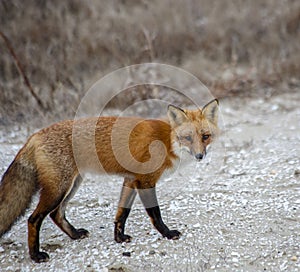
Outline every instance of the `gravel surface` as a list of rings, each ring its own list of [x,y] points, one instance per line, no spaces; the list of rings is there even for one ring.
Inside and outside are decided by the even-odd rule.
[[[29,210],[0,241],[0,271],[300,271],[300,110],[299,105],[300,97],[299,93],[287,93],[266,99],[242,99],[234,98],[221,101],[222,118],[220,121],[223,131],[218,141],[211,149],[206,159],[200,163],[193,162],[189,165],[180,167],[175,173],[161,181],[158,186],[158,195],[164,220],[170,228],[181,230],[183,234],[179,240],[171,241],[162,238],[152,227],[138,198],[128,220],[126,232],[133,237],[133,242],[126,244],[116,244],[113,239],[113,222],[122,181],[119,177],[97,176],[87,176],[79,191],[69,204],[67,214],[71,222],[77,227],[82,227],[90,230],[90,237],[79,241],[72,241],[54,225],[48,217],[44,222],[41,233],[41,248],[50,254],[50,262],[37,265],[30,260],[27,250],[27,218],[37,202],[37,197]],[[25,129],[16,128],[9,134],[0,135],[0,150],[1,174],[3,173],[24,141]]]

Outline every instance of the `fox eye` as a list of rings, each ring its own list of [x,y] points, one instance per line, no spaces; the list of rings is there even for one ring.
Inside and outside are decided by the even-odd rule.
[[[189,135],[184,137],[187,141],[192,141],[192,137]]]
[[[205,141],[205,140],[209,139],[210,135],[209,134],[206,134],[202,135],[202,140]]]

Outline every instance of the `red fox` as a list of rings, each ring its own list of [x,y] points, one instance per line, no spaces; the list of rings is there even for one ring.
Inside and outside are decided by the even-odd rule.
[[[132,117],[94,117],[56,123],[33,134],[19,152],[3,176],[0,186],[0,237],[9,230],[12,225],[25,211],[31,202],[31,198],[36,192],[40,192],[40,197],[38,205],[28,220],[28,244],[30,257],[36,262],[45,262],[49,260],[49,254],[40,251],[39,232],[44,218],[49,214],[56,225],[72,239],[80,239],[88,236],[90,232],[81,228],[77,229],[70,224],[64,215],[68,201],[73,197],[82,180],[81,176],[82,172],[95,170],[89,159],[90,155],[89,150],[85,151],[85,147],[90,141],[94,142],[94,150],[104,172],[124,176],[124,182],[115,219],[114,238],[116,242],[130,242],[131,236],[124,234],[125,224],[136,194],[139,195],[154,226],[163,236],[169,239],[178,239],[181,234],[178,230],[170,230],[163,221],[156,196],[155,186],[164,171],[173,167],[175,162],[180,159],[180,153],[178,148],[186,150],[198,161],[205,157],[207,147],[218,133],[218,102],[215,98],[201,109],[193,110],[182,109],[172,105],[168,105],[167,120],[149,119],[144,119]],[[78,127],[77,134],[79,148],[73,143],[74,126]],[[118,131],[114,134],[114,128],[118,123]],[[152,146],[156,142],[161,144]],[[78,167],[78,160],[82,165]],[[149,165],[149,161],[155,162]],[[93,131],[90,135],[88,130]]]

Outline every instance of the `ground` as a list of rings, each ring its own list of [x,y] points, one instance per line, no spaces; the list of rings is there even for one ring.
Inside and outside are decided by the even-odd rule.
[[[113,239],[113,222],[122,181],[119,177],[95,176],[88,176],[75,197],[70,203],[67,213],[70,220],[75,226],[90,230],[90,237],[79,241],[72,241],[55,226],[50,219],[45,220],[41,233],[41,247],[50,254],[50,262],[37,265],[30,260],[27,250],[27,229],[26,221],[37,199],[28,211],[0,241],[0,271],[206,271],[300,271],[300,138],[300,95],[299,91],[266,98],[228,98],[220,101],[221,117],[220,123],[223,131],[218,141],[212,148],[204,161],[179,168],[174,174],[160,181],[158,188],[158,195],[164,220],[170,228],[179,229],[182,233],[180,240],[172,241],[164,239],[153,229],[139,200],[137,200],[128,221],[126,232],[133,237],[133,242],[126,244],[116,244]],[[3,173],[24,141],[27,133],[25,127],[12,128],[10,135],[3,133],[0,138],[0,153],[1,173]]]

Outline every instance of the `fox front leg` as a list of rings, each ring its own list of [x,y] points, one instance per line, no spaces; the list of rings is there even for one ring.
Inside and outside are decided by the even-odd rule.
[[[129,187],[131,183],[127,180],[125,179],[121,193],[120,199],[117,212],[115,219],[115,223],[114,236],[115,241],[119,243],[126,242],[130,242],[132,238],[131,236],[124,234],[125,226],[126,221],[128,217],[133,203],[137,193],[135,188]]]
[[[139,189],[138,192],[142,202],[150,218],[152,223],[157,230],[161,233],[163,237],[167,237],[169,239],[174,239],[172,240],[179,239],[179,238],[181,234],[179,231],[175,230],[170,230],[164,223],[162,219],[160,210],[157,199],[155,186],[154,188],[144,189]]]

